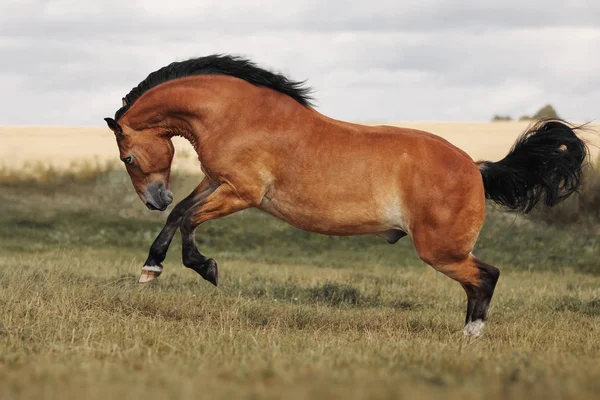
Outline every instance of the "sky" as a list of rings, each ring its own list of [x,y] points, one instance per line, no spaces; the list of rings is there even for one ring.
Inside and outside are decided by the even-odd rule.
[[[531,0],[473,1],[461,0],[372,0],[368,1],[312,0],[281,1],[259,0],[134,1],[34,0],[1,0],[0,7],[0,125],[67,125],[104,126],[103,118],[114,114],[121,104],[121,98],[151,72],[171,62],[216,53],[226,53],[245,56],[262,66],[313,86],[318,110],[333,118],[362,122],[411,121],[487,121],[495,114],[508,114],[514,118],[531,113],[550,102],[562,117],[576,122],[600,118],[600,0]]]

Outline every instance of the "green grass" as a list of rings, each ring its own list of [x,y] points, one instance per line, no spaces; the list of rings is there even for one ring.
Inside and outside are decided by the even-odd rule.
[[[142,287],[135,282],[152,240],[161,228],[166,214],[151,213],[140,203],[124,173],[110,168],[99,173],[47,181],[11,181],[0,188],[0,398],[166,398],[357,398],[592,398],[600,395],[600,232],[594,224],[554,226],[491,210],[475,254],[502,270],[485,335],[477,341],[461,336],[466,298],[459,285],[420,262],[407,238],[392,246],[375,237],[340,238],[304,233],[252,209],[199,227],[197,241],[200,249],[220,263],[220,286],[215,288],[181,265],[179,240],[175,240],[159,280]],[[180,198],[199,181],[196,177],[178,177],[173,185]]]
[[[4,249],[22,254],[49,251],[59,248],[79,248],[100,247],[130,250],[141,258],[145,256],[152,241],[163,226],[166,215],[147,211],[131,187],[128,176],[123,172],[110,169],[96,178],[75,182],[43,184],[15,184],[2,187],[0,218],[0,238]],[[257,210],[248,210],[219,220],[209,222],[198,229],[197,242],[202,251],[214,258],[271,263],[289,263],[336,267],[383,265],[396,267],[420,265],[411,242],[407,237],[393,246],[374,236],[349,237],[332,237],[305,232],[294,228]],[[493,210],[490,206],[487,219],[475,250],[478,257],[503,269],[532,270],[557,270],[572,268],[578,271],[599,274],[600,225],[551,226]],[[181,198],[198,183],[199,177],[179,176],[173,184]],[[179,263],[180,245],[177,236],[167,262]]]

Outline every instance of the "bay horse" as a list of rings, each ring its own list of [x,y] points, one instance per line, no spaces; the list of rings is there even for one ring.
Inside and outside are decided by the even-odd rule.
[[[190,141],[198,155],[204,177],[198,186],[170,212],[164,227],[151,246],[139,281],[143,283],[159,277],[170,242],[179,227],[182,234],[182,263],[216,286],[218,281],[217,263],[200,252],[195,245],[195,229],[201,223],[253,207],[260,209],[300,229],[330,235],[379,235],[392,244],[409,234],[421,260],[461,284],[467,295],[465,335],[480,337],[500,270],[474,257],[472,251],[484,222],[486,198],[509,210],[526,213],[541,201],[550,207],[578,190],[588,148],[576,134],[577,128],[561,120],[542,120],[530,127],[516,142],[506,157],[499,162],[483,161],[475,162],[463,151],[436,135],[418,130],[386,126],[366,126],[335,120],[322,115],[312,107],[310,91],[304,84],[261,68],[247,59],[225,55],[213,55],[174,63],[153,72],[127,95],[114,118],[104,118],[115,135],[120,153],[137,194],[149,209],[164,211],[173,199],[170,189],[170,170],[174,152],[171,137],[180,136]]]

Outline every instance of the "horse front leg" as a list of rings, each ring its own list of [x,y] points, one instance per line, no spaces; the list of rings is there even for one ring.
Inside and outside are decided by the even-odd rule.
[[[142,268],[142,272],[139,279],[139,283],[146,283],[157,278],[162,272],[163,268],[162,263],[164,260],[171,242],[176,232],[180,225],[184,215],[196,204],[203,201],[218,187],[207,178],[204,178],[200,184],[188,196],[175,206],[169,215],[163,228],[152,244],[150,248],[148,257]]]
[[[228,184],[222,184],[212,193],[207,197],[205,201],[190,209],[185,215],[182,220],[180,228],[182,237],[182,259],[185,266],[193,270],[202,276],[202,277],[216,286],[218,283],[218,269],[217,264],[213,259],[205,257],[197,248],[195,242],[195,230],[197,226],[206,221],[223,217],[250,207],[254,204],[250,199],[241,197],[235,189]]]

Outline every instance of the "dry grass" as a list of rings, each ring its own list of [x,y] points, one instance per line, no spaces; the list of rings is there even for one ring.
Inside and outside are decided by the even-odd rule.
[[[61,250],[51,253],[0,258],[0,296],[0,390],[4,398],[103,398],[117,396],[131,398],[321,398],[484,398],[592,398],[600,394],[600,278],[573,273],[506,273],[501,279],[485,337],[475,341],[463,338],[460,331],[464,305],[463,291],[446,277],[424,268],[397,269],[382,267],[336,269],[299,265],[268,265],[229,261],[222,266],[222,286],[214,289],[185,268],[170,266],[156,283],[142,288],[134,282],[140,260],[104,251],[73,252]]]
[[[176,240],[165,264],[165,273],[152,285],[141,287],[135,283],[144,255],[164,216],[145,211],[122,171],[110,171],[92,181],[0,186],[0,392],[3,398],[165,398],[349,398],[591,398],[600,394],[600,284],[597,230],[558,229],[495,213],[490,214],[477,253],[503,270],[484,338],[474,341],[461,337],[465,298],[460,286],[417,261],[409,240],[390,246],[374,238],[334,238],[301,232],[254,211],[207,223],[197,236],[201,249],[221,263],[221,287],[214,288],[180,265],[180,247]],[[174,187],[192,186],[197,178],[187,183],[177,180]]]
[[[0,166],[18,168],[25,163],[36,163],[40,161],[58,168],[69,167],[71,162],[92,159],[96,159],[103,163],[107,161],[118,162],[118,153],[113,134],[107,128],[79,127],[0,127]],[[518,136],[525,130],[529,123],[513,121],[492,123],[482,122],[401,122],[392,124],[431,132],[445,138],[468,153],[475,159],[498,160],[504,157]],[[189,144],[180,138],[175,138],[178,155],[177,160],[177,167],[189,171],[198,171],[199,169],[195,154]],[[596,159],[600,153],[600,135],[589,132],[582,136],[591,143],[592,159]],[[599,130],[597,125],[590,125],[591,129]]]
[[[32,172],[50,165],[55,171],[60,172],[92,162],[99,165],[120,164],[118,150],[113,133],[107,128],[81,127],[14,127],[0,126],[0,174],[19,174],[25,165],[25,172]],[[175,169],[198,172],[200,169],[196,154],[188,142],[180,138],[173,138],[177,151]]]
[[[528,121],[511,121],[509,122],[435,122],[412,122],[394,123],[393,125],[429,131],[446,139],[469,154],[475,160],[487,160],[496,161],[501,159],[506,155],[518,136],[524,132],[532,122]],[[600,127],[596,124],[589,124],[586,131],[580,132],[581,137],[590,145],[591,160],[596,160],[600,154]]]

